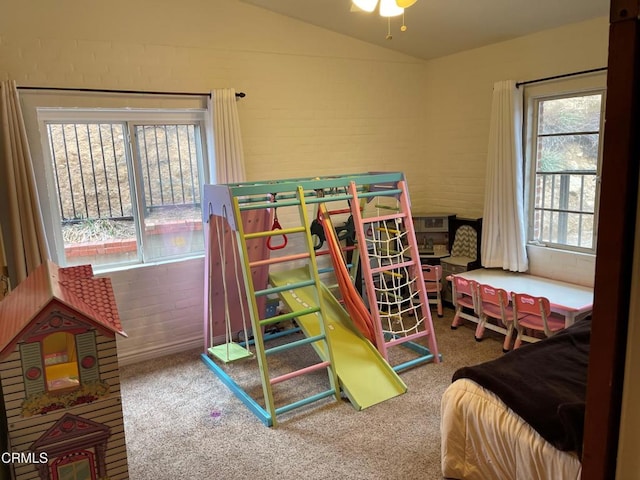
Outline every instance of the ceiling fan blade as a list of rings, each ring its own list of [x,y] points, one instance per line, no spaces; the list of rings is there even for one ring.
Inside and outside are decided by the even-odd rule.
[[[375,8],[379,0],[352,0],[351,11],[359,11],[372,12]]]
[[[407,8],[414,4],[418,0],[396,0],[396,2],[397,6],[403,8]]]

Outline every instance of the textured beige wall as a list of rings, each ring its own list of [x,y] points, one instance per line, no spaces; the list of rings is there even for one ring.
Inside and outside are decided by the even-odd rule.
[[[429,188],[414,195],[412,200],[421,204],[434,206],[436,210],[446,210],[466,216],[482,216],[484,200],[484,187],[492,89],[495,81],[508,80],[522,81],[606,66],[608,46],[608,19],[603,18],[547,31],[434,60],[428,63],[424,85],[427,107],[424,133],[427,144],[424,163],[433,182]]]
[[[422,179],[413,179],[413,184],[425,183],[426,189],[412,189],[412,203],[434,211],[452,212],[462,216],[478,217],[483,215],[485,176],[492,90],[494,82],[507,79],[522,81],[607,66],[608,46],[608,18],[594,20],[547,31],[430,61],[427,65],[424,88],[427,106],[424,134],[426,145]],[[595,272],[595,257],[591,255],[578,255],[556,250],[529,248],[530,272],[537,275],[592,286]]]
[[[418,157],[420,144],[417,140],[423,111],[421,88],[424,66],[421,61],[330,32],[235,1],[223,0],[188,0],[177,2],[144,0],[101,3],[66,0],[51,2],[25,2],[9,0],[9,9],[3,9],[0,49],[0,77],[15,79],[19,85],[46,85],[80,87],[206,92],[215,87],[230,87],[247,92],[247,97],[238,104],[246,152],[247,174],[250,179],[270,179],[365,171],[369,169],[398,169],[397,160]]]

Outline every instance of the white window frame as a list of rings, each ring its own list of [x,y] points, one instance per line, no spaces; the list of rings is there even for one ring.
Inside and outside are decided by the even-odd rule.
[[[47,130],[47,123],[63,122],[72,123],[118,123],[125,124],[125,130],[128,136],[132,135],[133,125],[174,124],[187,124],[194,123],[198,125],[199,135],[197,144],[199,163],[198,168],[201,199],[203,186],[210,178],[210,162],[207,157],[206,132],[206,109],[185,109],[77,108],[62,108],[38,107],[36,111],[43,157],[46,183],[47,196],[49,200],[47,207],[42,209],[54,220],[46,225],[46,233],[54,261],[62,266],[66,265],[61,225],[59,218],[59,203],[57,197]],[[139,265],[149,265],[203,256],[205,251],[148,260],[143,258],[140,224],[142,203],[139,199],[141,192],[141,176],[137,170],[136,152],[131,151],[132,142],[127,138],[128,147],[127,160],[130,169],[133,168],[133,178],[128,179],[135,191],[135,197],[133,209],[134,223],[136,224],[137,260],[119,263],[94,265],[94,272],[104,272]]]
[[[523,140],[525,183],[525,213],[527,220],[527,244],[539,247],[556,249],[571,252],[591,254],[595,255],[597,243],[597,232],[599,213],[600,181],[603,151],[606,96],[606,73],[568,78],[549,82],[524,86],[524,120],[523,125],[524,131]],[[537,129],[538,101],[591,94],[602,93],[597,166],[594,217],[594,228],[591,248],[558,243],[544,243],[537,241],[534,237],[535,193],[537,142]]]

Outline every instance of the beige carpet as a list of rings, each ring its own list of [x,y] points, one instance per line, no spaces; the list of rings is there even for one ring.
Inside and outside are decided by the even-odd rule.
[[[332,397],[280,416],[278,428],[268,428],[246,408],[200,360],[200,351],[192,351],[122,368],[121,376],[123,404],[130,476],[131,480],[280,479],[300,479],[311,480],[335,477],[343,479],[440,479],[440,399],[455,370],[461,366],[475,364],[501,355],[501,338],[488,331],[483,342],[475,342],[472,324],[450,331],[452,311],[445,308],[445,318],[433,317],[438,344],[444,362],[416,367],[400,375],[409,388],[407,393],[358,412],[345,400],[337,402]],[[243,360],[229,365],[229,374],[255,397],[262,399],[256,360]],[[317,375],[296,384],[285,382],[275,391],[276,403],[295,400],[296,396],[314,388],[327,389],[326,376]],[[274,362],[273,370],[309,363],[315,355],[310,348],[307,352],[282,354]],[[394,347],[395,356],[404,356],[403,347]]]

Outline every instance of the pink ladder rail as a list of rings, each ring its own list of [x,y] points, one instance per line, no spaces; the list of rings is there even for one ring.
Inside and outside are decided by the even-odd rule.
[[[353,181],[349,186],[349,191],[353,198],[351,203],[357,238],[360,253],[362,270],[374,325],[377,347],[384,358],[388,360],[388,348],[426,337],[428,342],[430,355],[437,364],[441,361],[439,354],[421,267],[419,253],[410,208],[407,192],[406,181],[398,181],[397,190],[391,191],[386,195],[399,195],[400,213],[363,218],[359,205],[357,188]],[[423,330],[406,336],[394,336],[386,339],[383,329],[374,281],[374,274],[388,272],[405,267],[411,269],[416,273],[416,288],[418,292],[424,326]],[[368,251],[365,233],[368,225],[397,219],[401,219],[404,225],[409,246],[410,257],[403,262],[372,268]],[[375,196],[385,196],[385,191],[377,191]],[[410,363],[422,363],[421,359]]]

